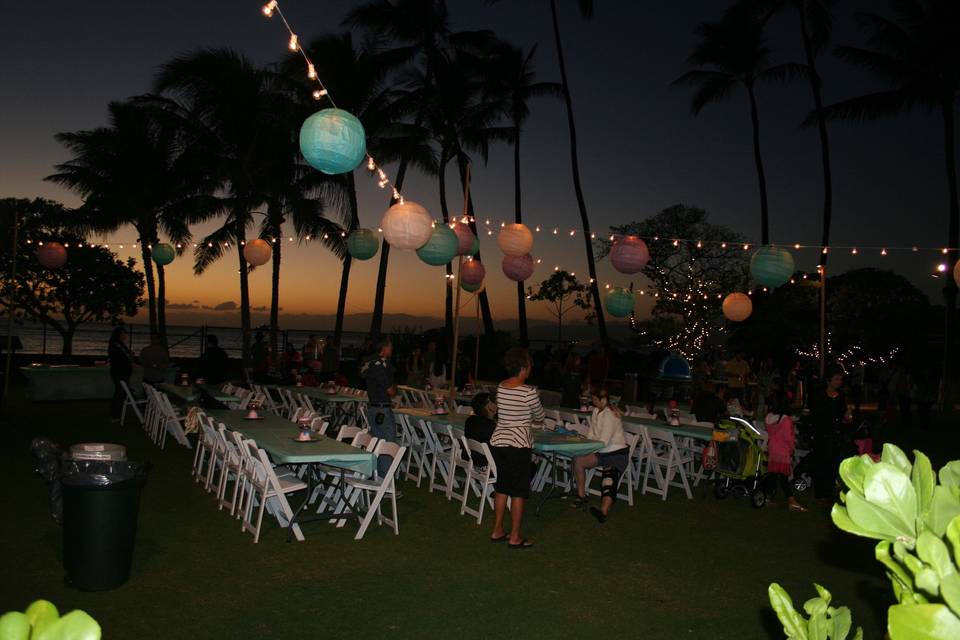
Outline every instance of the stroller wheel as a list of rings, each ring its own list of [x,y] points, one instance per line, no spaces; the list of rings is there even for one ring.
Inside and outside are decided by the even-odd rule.
[[[750,494],[751,502],[752,506],[756,508],[760,508],[764,506],[766,502],[766,496],[765,492],[761,489],[756,489]]]
[[[714,493],[716,498],[721,500],[726,498],[730,492],[730,488],[728,484],[725,480],[720,480],[715,483],[714,488]]]
[[[793,489],[797,492],[802,492],[806,491],[809,487],[809,483],[806,475],[801,475],[793,480]]]

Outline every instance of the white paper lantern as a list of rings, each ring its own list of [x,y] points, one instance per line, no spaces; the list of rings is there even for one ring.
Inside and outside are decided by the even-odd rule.
[[[398,249],[410,251],[418,249],[428,242],[432,234],[433,221],[430,215],[424,207],[412,201],[407,201],[391,206],[384,215],[381,222],[384,237],[391,246]]]
[[[256,239],[245,243],[243,254],[246,261],[253,266],[260,266],[267,263],[271,259],[272,249],[269,243],[262,239]]]
[[[722,307],[723,315],[729,320],[736,322],[741,322],[747,319],[752,313],[752,302],[749,296],[743,293],[735,292],[730,294],[723,300]]]
[[[497,243],[503,253],[508,256],[522,256],[531,252],[534,242],[533,234],[527,226],[519,223],[505,225],[499,233],[497,237]]]

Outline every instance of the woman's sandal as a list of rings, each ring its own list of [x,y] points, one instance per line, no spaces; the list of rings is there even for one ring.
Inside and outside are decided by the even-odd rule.
[[[808,512],[809,510],[805,507],[797,503],[789,503],[788,506],[789,511],[796,512]]]
[[[579,496],[573,500],[570,504],[570,509],[576,510],[581,508],[589,503],[589,499],[585,496],[581,497]]]
[[[534,542],[524,539],[520,542],[515,544],[513,543],[508,543],[508,547],[512,549],[526,549],[534,546]]]
[[[490,542],[495,543],[499,543],[508,540],[509,536],[508,534],[505,534],[499,537],[492,537],[492,536],[489,538]]]

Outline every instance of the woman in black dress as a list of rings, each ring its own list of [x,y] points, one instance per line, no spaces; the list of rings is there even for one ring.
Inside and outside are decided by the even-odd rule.
[[[125,399],[125,393],[121,385],[121,381],[129,386],[129,380],[132,373],[134,362],[134,355],[128,344],[128,335],[124,327],[120,326],[114,330],[108,344],[108,357],[110,365],[110,375],[113,380],[115,389],[111,404],[111,419],[119,421]]]
[[[810,417],[814,435],[813,456],[813,478],[816,498],[824,504],[832,503],[834,496],[839,465],[843,459],[856,454],[856,449],[852,443],[851,416],[842,390],[843,374],[839,369],[826,373],[826,386],[822,391],[813,395],[810,402]]]

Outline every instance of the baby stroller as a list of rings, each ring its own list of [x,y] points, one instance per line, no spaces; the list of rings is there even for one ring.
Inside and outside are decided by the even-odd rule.
[[[762,479],[766,473],[767,457],[761,446],[761,434],[746,418],[730,417],[719,421],[714,431],[714,440],[717,446],[718,460],[714,490],[716,498],[723,499],[732,494],[738,497],[749,497],[752,505],[757,508],[763,507],[766,501]]]

